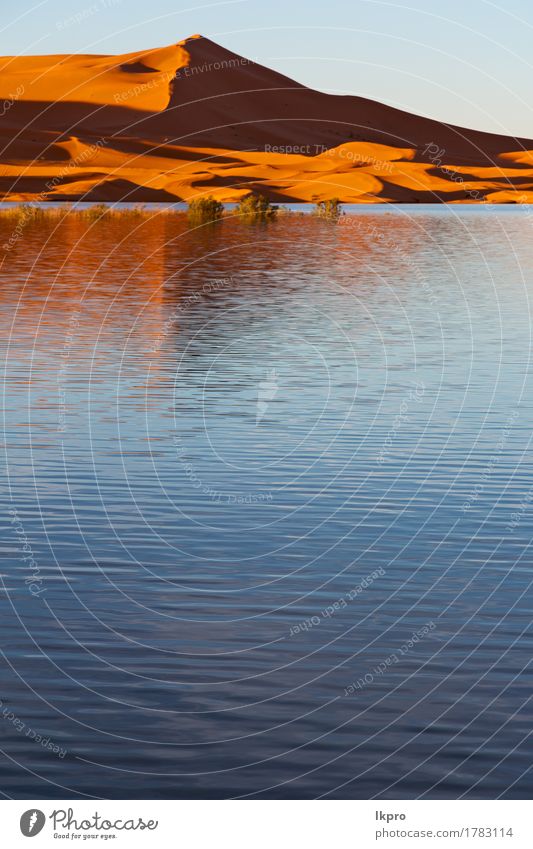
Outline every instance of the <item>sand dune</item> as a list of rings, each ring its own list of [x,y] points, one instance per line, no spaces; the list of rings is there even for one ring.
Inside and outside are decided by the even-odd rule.
[[[84,55],[0,58],[0,200],[94,200],[177,201],[208,193],[229,202],[254,190],[278,201],[307,201],[337,197],[346,202],[533,202],[533,141],[466,130],[407,113],[367,99],[325,94],[308,88],[197,35],[169,47],[119,56]]]

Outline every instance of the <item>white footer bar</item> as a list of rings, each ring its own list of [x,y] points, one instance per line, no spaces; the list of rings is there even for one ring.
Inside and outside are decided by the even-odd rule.
[[[7,848],[25,846],[42,847],[68,845],[131,847],[182,847],[186,849],[341,849],[365,849],[372,847],[407,847],[411,849],[436,849],[440,847],[510,847],[514,849],[533,849],[533,825],[531,819],[531,803],[527,801],[259,801],[84,801],[1,801],[2,845]]]

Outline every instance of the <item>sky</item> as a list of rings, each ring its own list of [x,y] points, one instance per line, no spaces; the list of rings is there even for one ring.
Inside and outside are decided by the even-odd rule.
[[[199,32],[239,54],[273,68],[310,87],[339,94],[354,94],[381,101],[408,111],[467,127],[533,138],[533,100],[531,83],[533,68],[533,2],[529,0],[505,0],[505,4],[479,0],[410,0],[404,3],[393,0],[232,0],[221,2],[201,0],[4,0],[0,25],[0,55],[76,53],[124,53],[171,44]]]

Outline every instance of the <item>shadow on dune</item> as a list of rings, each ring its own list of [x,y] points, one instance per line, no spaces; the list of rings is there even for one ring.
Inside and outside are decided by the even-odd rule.
[[[314,90],[228,50],[199,35],[171,47],[123,56],[81,57],[63,57],[64,77],[58,74],[50,56],[50,74],[59,97],[65,85],[64,100],[27,100],[22,97],[12,105],[2,120],[0,162],[6,168],[1,182],[5,197],[41,191],[56,176],[61,184],[72,184],[73,191],[54,192],[53,199],[77,199],[79,190],[98,200],[118,200],[122,189],[136,200],[176,200],[183,193],[187,198],[196,187],[218,191],[220,199],[235,199],[227,189],[260,191],[273,200],[307,200],[316,193],[346,201],[374,198],[399,202],[465,199],[465,191],[452,185],[448,192],[440,180],[452,180],[440,166],[507,169],[507,174],[491,175],[491,191],[527,188],[528,162],[503,160],[502,154],[533,149],[533,141],[464,129],[415,115],[361,97],[332,95]],[[382,180],[379,168],[365,179],[365,145],[386,146],[394,151],[376,150],[369,160],[394,159],[397,176]],[[321,154],[345,145],[360,146],[359,159],[346,157],[319,162]],[[99,102],[68,101],[69,62],[81,83],[74,89]],[[31,57],[21,57],[19,73],[31,75]],[[485,174],[466,174],[468,181],[486,182]],[[254,161],[238,154],[261,153]],[[289,152],[296,156],[282,160],[278,155]],[[159,188],[153,190],[148,184],[155,179]],[[430,191],[432,174],[436,191]]]

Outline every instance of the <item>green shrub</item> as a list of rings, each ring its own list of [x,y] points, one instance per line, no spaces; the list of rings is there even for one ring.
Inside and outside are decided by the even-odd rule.
[[[266,198],[261,195],[250,194],[241,199],[237,209],[237,213],[240,217],[263,220],[274,218],[277,214],[279,207],[270,203]]]
[[[195,222],[207,222],[219,220],[222,216],[224,211],[224,205],[219,201],[216,200],[211,196],[192,199],[188,207],[188,217]]]
[[[316,204],[315,213],[318,217],[330,220],[337,220],[342,213],[342,206],[340,201],[337,197],[332,199],[321,201]]]

